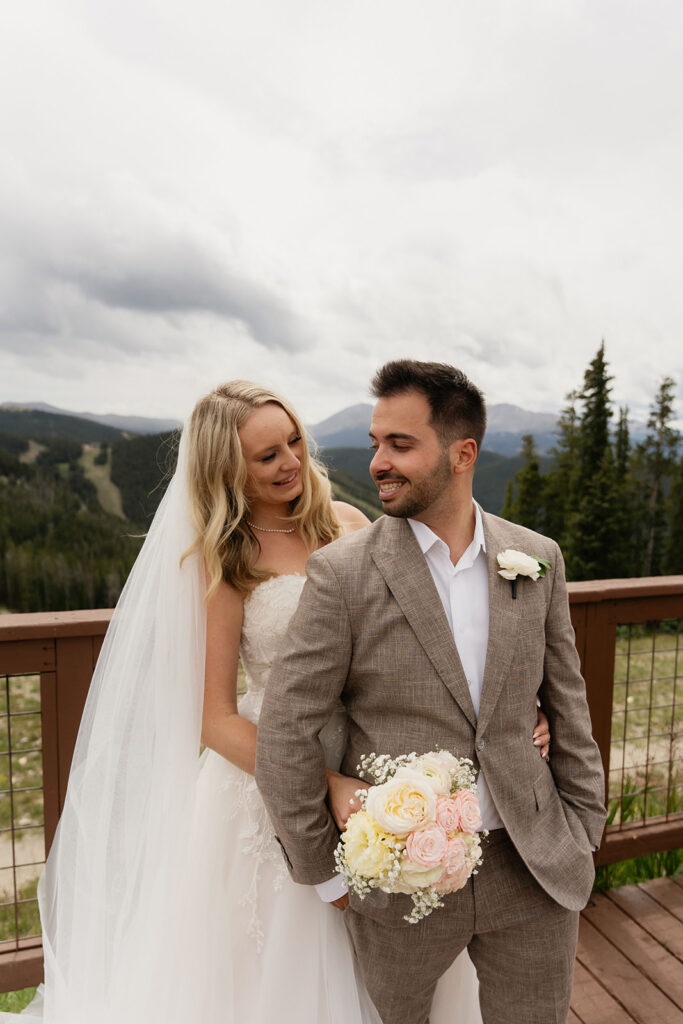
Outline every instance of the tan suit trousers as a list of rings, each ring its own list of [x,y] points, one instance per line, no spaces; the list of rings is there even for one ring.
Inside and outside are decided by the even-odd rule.
[[[343,915],[356,951],[366,985],[384,1024],[428,1024],[431,1003],[438,979],[466,946],[476,967],[480,984],[480,1000],[484,1024],[565,1024],[570,1003],[579,914],[557,904],[531,875],[504,830],[492,832],[484,850],[484,864],[461,891],[445,897],[445,906],[417,924],[388,924],[384,915],[370,916],[357,896]],[[457,1002],[453,1007],[453,1024],[460,1024]],[[400,984],[395,983],[396,970],[400,970]]]

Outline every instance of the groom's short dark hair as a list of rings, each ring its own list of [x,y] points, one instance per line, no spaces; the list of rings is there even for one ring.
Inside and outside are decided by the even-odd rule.
[[[455,440],[472,437],[480,449],[486,427],[486,407],[483,394],[460,370],[447,364],[404,359],[388,362],[377,371],[371,383],[371,392],[376,399],[383,398],[407,392],[416,391],[425,395],[431,410],[431,424],[437,433],[442,444],[447,447]]]

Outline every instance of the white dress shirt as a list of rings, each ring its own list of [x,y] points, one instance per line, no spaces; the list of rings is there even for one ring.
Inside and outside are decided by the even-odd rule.
[[[474,502],[475,527],[473,539],[454,567],[448,547],[425,523],[410,519],[408,521],[427,563],[446,614],[465,675],[476,715],[479,711],[488,643],[489,618],[488,569],[481,510]],[[477,791],[484,828],[490,830],[504,827],[481,770],[478,776]]]

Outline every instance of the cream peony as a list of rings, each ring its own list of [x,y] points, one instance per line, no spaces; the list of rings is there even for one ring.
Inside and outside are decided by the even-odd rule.
[[[366,877],[374,877],[389,867],[391,852],[385,833],[377,827],[365,811],[358,811],[349,818],[346,830],[342,835],[347,863],[352,871]]]
[[[539,578],[542,567],[538,560],[520,551],[513,549],[507,549],[497,555],[497,560],[500,567],[499,575],[508,580],[514,580],[519,576],[525,576],[535,580]]]
[[[460,760],[453,755],[450,751],[445,750],[441,750],[433,754],[428,755],[437,760],[442,764],[452,773],[458,770],[460,766]]]
[[[437,795],[425,777],[414,772],[407,773],[400,777],[396,776],[389,781],[369,789],[366,804],[366,811],[374,820],[380,829],[398,836],[403,837],[423,825],[435,820]]]
[[[416,773],[424,777],[438,796],[445,796],[450,793],[451,785],[451,770],[449,765],[437,755],[424,754],[415,763],[401,768],[395,774],[394,778],[406,778]]]

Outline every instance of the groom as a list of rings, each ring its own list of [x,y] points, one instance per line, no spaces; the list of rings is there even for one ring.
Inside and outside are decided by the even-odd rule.
[[[481,867],[461,891],[444,897],[445,906],[413,926],[402,919],[412,906],[410,897],[373,890],[363,901],[352,893],[344,914],[368,990],[385,1024],[426,1024],[437,980],[465,946],[477,969],[484,1024],[559,1024],[567,1020],[579,913],[594,883],[591,850],[599,844],[605,820],[601,763],[591,726],[569,613],[562,555],[553,541],[481,511],[472,498],[473,472],[487,421],[482,394],[457,368],[405,359],[387,363],[373,379],[376,404],[370,433],[375,454],[370,467],[386,516],[314,554],[306,565],[308,578],[280,660],[272,672],[259,723],[256,775],[294,880],[334,889],[336,830],[327,808],[324,756],[318,735],[340,698],[346,708],[350,728],[341,772],[354,776],[361,757],[372,752],[392,755],[442,748],[473,760],[479,769],[478,793],[485,828],[490,830]],[[509,548],[549,562],[545,578],[519,577],[514,585],[499,575],[496,555]],[[553,743],[550,767],[531,744],[538,695],[550,721]]]

